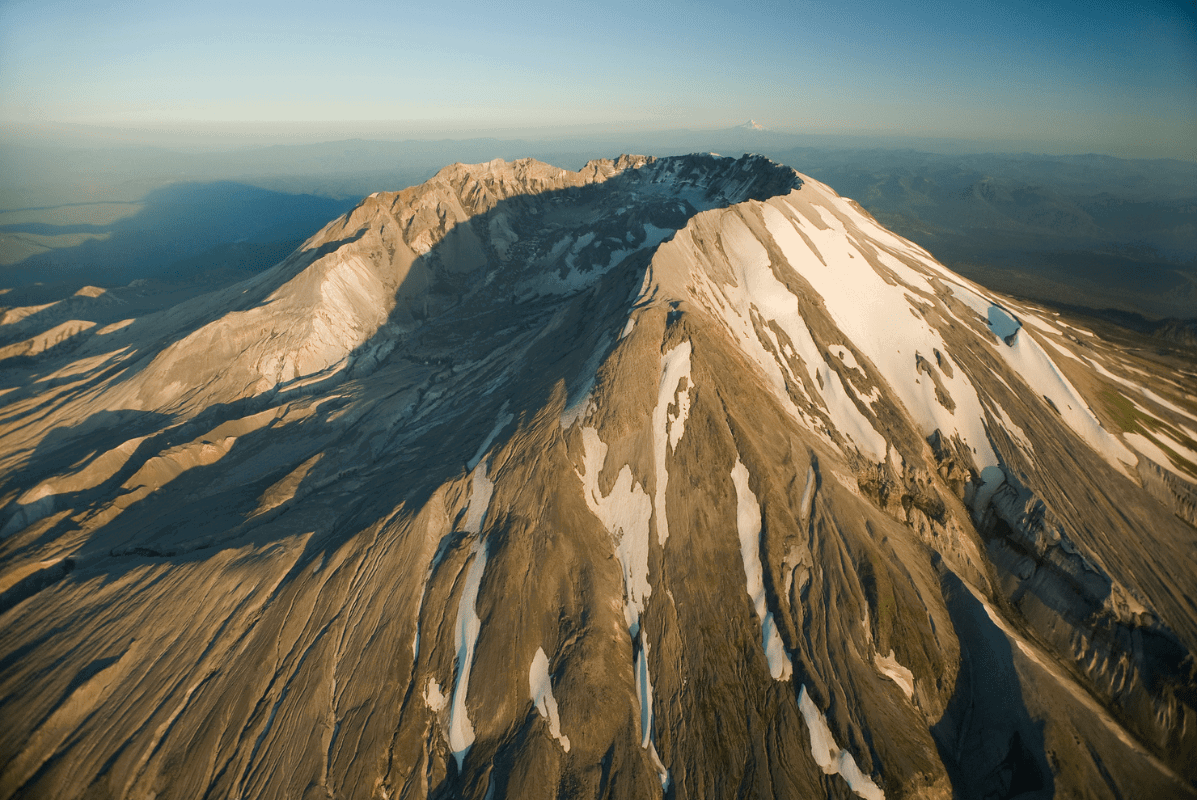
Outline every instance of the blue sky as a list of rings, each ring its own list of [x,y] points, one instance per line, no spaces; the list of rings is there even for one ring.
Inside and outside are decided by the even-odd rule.
[[[185,8],[165,3],[0,0],[0,124],[57,122],[138,127],[334,121],[352,133],[354,121],[389,121],[398,133],[453,135],[492,130],[654,129],[727,127],[753,117],[769,127],[797,132],[978,138],[1055,143],[1059,152],[1110,152],[1118,155],[1196,157],[1196,5],[1164,2],[994,3],[626,2],[393,3],[215,2]]]

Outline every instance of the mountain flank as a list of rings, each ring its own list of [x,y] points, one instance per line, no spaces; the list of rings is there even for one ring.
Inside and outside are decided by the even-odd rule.
[[[58,342],[18,333],[58,305],[6,308],[0,326],[12,330],[0,359],[0,715],[0,797],[624,798],[1196,796],[1195,568],[1196,404],[1194,365],[1146,356],[1046,307],[992,292],[953,272],[824,184],[761,157],[599,158],[572,172],[529,159],[447,166],[422,185],[370,195],[267,271],[164,311],[71,328],[72,308],[121,296],[95,288],[64,302]]]

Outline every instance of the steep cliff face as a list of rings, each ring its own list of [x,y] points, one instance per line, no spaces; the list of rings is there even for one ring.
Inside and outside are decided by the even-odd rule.
[[[577,174],[531,161],[448,167],[423,186],[371,196],[275,268],[229,290],[89,338],[69,359],[10,366],[0,404],[0,714],[16,722],[0,733],[0,795],[348,797],[905,797],[1194,796],[1195,740],[1195,378],[1120,351],[1045,310],[993,294],[958,276],[824,186],[759,157],[594,160]]]

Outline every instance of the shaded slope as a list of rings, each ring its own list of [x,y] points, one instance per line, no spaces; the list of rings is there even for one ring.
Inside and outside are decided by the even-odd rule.
[[[25,720],[0,737],[0,794],[201,796],[690,797],[943,796],[970,791],[962,779],[1031,763],[1041,789],[1186,796],[1194,730],[1194,609],[1185,557],[1195,535],[1161,498],[1194,493],[1194,454],[1155,497],[1141,459],[1161,464],[1194,415],[1194,376],[1139,377],[1140,395],[1121,382],[1142,367],[1044,312],[980,291],[821,186],[757,158],[595,161],[576,174],[528,161],[448,168],[422,187],[370,197],[273,270],[223,293],[87,340],[71,361],[24,364],[3,396],[2,697],[5,718]],[[993,722],[986,748],[950,744],[983,734],[960,710],[979,689],[962,675],[989,658],[1007,668],[1012,715]],[[1103,390],[1134,397],[1160,440],[1143,454],[1091,411]]]

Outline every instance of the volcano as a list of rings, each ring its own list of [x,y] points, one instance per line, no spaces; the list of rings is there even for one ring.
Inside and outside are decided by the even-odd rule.
[[[759,156],[596,159],[576,173],[530,160],[449,166],[421,186],[370,195],[276,266],[248,280],[158,313],[102,325],[68,318],[69,342],[13,347],[0,376],[0,797],[313,798],[891,798],[1194,797],[1196,762],[1195,367],[1107,339],[1080,321],[988,290],[952,272],[827,186]],[[49,312],[9,308],[0,331]]]

